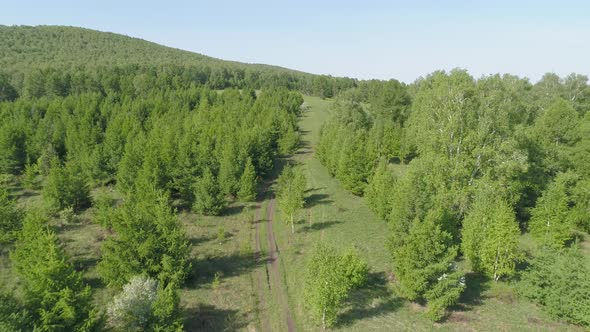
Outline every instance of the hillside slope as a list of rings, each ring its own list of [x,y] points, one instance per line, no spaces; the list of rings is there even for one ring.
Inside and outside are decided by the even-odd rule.
[[[63,26],[0,26],[0,67],[7,69],[21,69],[25,67],[46,65],[57,66],[100,66],[123,65],[160,65],[165,64],[188,65],[219,65],[244,69],[249,68],[254,68],[258,70],[272,70],[304,74],[300,72],[279,67],[255,64],[247,64],[217,59],[200,54],[164,46],[141,39],[114,33],[98,31],[84,28]]]
[[[21,93],[25,90],[26,81],[36,81],[36,85],[47,85],[47,81],[68,81],[73,76],[83,73],[104,87],[104,76],[137,75],[146,74],[156,78],[164,77],[168,81],[175,79],[183,84],[206,84],[214,89],[274,86],[280,86],[310,94],[332,96],[341,90],[356,86],[356,80],[348,78],[338,78],[322,75],[316,75],[280,67],[261,64],[249,64],[218,59],[200,54],[164,46],[140,39],[118,34],[76,27],[56,26],[0,26],[0,74],[5,73],[9,75],[13,86]],[[27,95],[39,97],[44,93],[31,93]],[[59,84],[68,86],[69,82]]]

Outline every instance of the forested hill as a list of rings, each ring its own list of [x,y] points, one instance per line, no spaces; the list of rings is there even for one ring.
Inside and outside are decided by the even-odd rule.
[[[303,92],[330,96],[342,90],[353,86],[357,83],[354,79],[315,75],[270,65],[250,64],[222,60],[191,52],[164,46],[144,40],[123,35],[75,27],[57,26],[0,26],[0,70],[8,74],[13,86],[20,92],[26,89],[27,79],[39,81],[39,76],[47,77],[59,71],[58,77],[46,79],[66,81],[83,72],[92,78],[110,76],[104,73],[115,70],[132,71],[142,74],[148,73],[153,76],[170,78],[178,76],[181,81],[208,85],[212,88],[219,89],[230,87],[245,87],[280,86],[298,90]]]

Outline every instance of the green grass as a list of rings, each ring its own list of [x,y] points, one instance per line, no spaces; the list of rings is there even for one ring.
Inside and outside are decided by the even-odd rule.
[[[250,206],[236,202],[228,208],[228,214],[220,217],[206,217],[184,212],[179,213],[178,217],[184,228],[192,246],[192,272],[180,294],[182,306],[186,315],[185,327],[191,331],[213,331],[255,330],[259,323],[253,280],[254,271],[265,268],[256,264],[253,253],[253,224],[249,222],[254,212]],[[95,267],[100,258],[100,250],[103,242],[109,235],[108,231],[93,222],[94,209],[90,208],[78,215],[75,222],[66,224],[57,218],[52,219],[51,223],[76,269],[83,272],[85,281],[94,288],[94,301],[98,308],[105,309],[117,290],[105,288]],[[0,290],[10,292],[15,290],[19,291],[19,282],[10,269],[9,253],[10,247],[0,247]],[[14,186],[11,191],[19,200],[19,205],[28,208],[43,208],[41,193]],[[118,193],[107,188],[107,192],[115,199],[120,199]],[[225,231],[224,239],[220,240],[217,234],[222,227]],[[219,285],[214,287],[215,274],[219,274]],[[102,189],[93,189],[93,196]]]

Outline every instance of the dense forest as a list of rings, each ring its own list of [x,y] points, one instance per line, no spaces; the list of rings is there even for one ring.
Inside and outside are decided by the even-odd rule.
[[[443,317],[446,309],[458,300],[464,286],[464,273],[476,272],[495,280],[521,279],[523,295],[544,306],[556,316],[578,324],[589,325],[590,289],[590,264],[579,256],[579,242],[590,229],[590,89],[587,77],[573,74],[563,79],[549,73],[535,84],[515,76],[497,75],[475,79],[462,69],[448,72],[436,72],[408,86],[395,82],[365,84],[340,96],[333,109],[333,117],[322,128],[318,156],[331,174],[339,179],[344,187],[357,195],[364,195],[368,204],[379,217],[388,221],[391,231],[390,251],[400,294],[409,299],[427,302],[429,316],[436,320]],[[531,233],[538,247],[529,251],[520,250],[519,239],[522,233]],[[467,265],[459,266],[459,261],[466,261]],[[408,165],[399,173],[400,165]]]
[[[310,74],[277,67],[224,61],[120,35],[70,27],[0,27],[0,253],[8,263],[0,265],[2,280],[15,279],[15,288],[0,287],[0,331],[177,331],[208,328],[205,314],[200,327],[190,326],[181,299],[187,286],[203,282],[200,272],[213,264],[192,259],[199,247],[179,215],[229,218],[237,206],[266,205],[266,217],[257,217],[243,209],[248,229],[259,219],[271,219],[274,195],[292,240],[319,226],[313,225],[310,169],[295,157],[305,145],[300,123],[308,107],[303,95],[313,95],[332,102],[328,119],[321,126],[314,155],[343,188],[358,197],[383,221],[388,240],[377,245],[389,255],[392,296],[425,306],[424,316],[433,322],[444,322],[473,280],[512,285],[521,299],[539,306],[555,319],[590,328],[590,262],[582,244],[590,231],[590,89],[587,76],[547,74],[538,82],[505,74],[473,78],[465,70],[438,71],[407,85],[396,81],[360,80]],[[358,293],[377,288],[368,253],[318,240],[309,250],[297,249],[307,264],[301,279],[307,317],[319,328],[340,328],[344,309]],[[102,235],[96,260],[83,264],[73,259],[62,233],[78,225],[98,228]],[[229,247],[232,233],[219,226],[213,243]],[[249,242],[239,250],[251,261],[260,261],[260,248],[253,252]],[[220,287],[224,274],[215,270],[207,281],[213,291]],[[34,204],[22,192],[41,196]],[[280,251],[268,247],[270,260]],[[96,278],[86,277],[91,268]]]

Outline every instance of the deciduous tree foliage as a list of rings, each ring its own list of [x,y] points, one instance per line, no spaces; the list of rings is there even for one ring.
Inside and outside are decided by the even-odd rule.
[[[158,281],[149,277],[135,276],[124,286],[122,292],[115,296],[108,309],[109,323],[118,330],[129,331],[183,331],[183,325],[179,314],[178,305],[179,299],[175,292],[169,288],[163,288],[158,286]]]
[[[291,225],[292,233],[294,233],[294,225],[296,212],[303,207],[305,202],[305,192],[307,181],[300,168],[287,165],[282,171],[277,182],[277,199],[279,207],[288,219],[285,220]]]
[[[338,254],[334,248],[324,243],[320,243],[313,249],[307,268],[305,282],[305,295],[306,303],[313,319],[317,322],[322,324],[323,328],[330,327],[336,323],[339,310],[348,296],[351,289],[363,287],[366,282],[368,275],[368,268],[366,263],[360,259],[355,251],[349,250],[343,255]]]
[[[588,230],[588,182],[590,155],[588,115],[590,90],[587,77],[573,74],[563,79],[548,73],[536,84],[512,75],[495,75],[474,79],[465,70],[437,71],[408,86],[398,85],[393,82],[366,81],[336,98],[332,119],[322,126],[317,156],[332,175],[354,194],[365,194],[368,204],[379,217],[389,221],[392,234],[391,249],[395,273],[400,285],[400,293],[410,299],[428,302],[428,315],[435,320],[443,317],[445,308],[455,302],[462,290],[461,273],[446,270],[455,259],[459,247],[474,270],[495,279],[514,276],[519,255],[519,233],[527,227],[540,244],[551,247],[568,246],[575,230]]]

